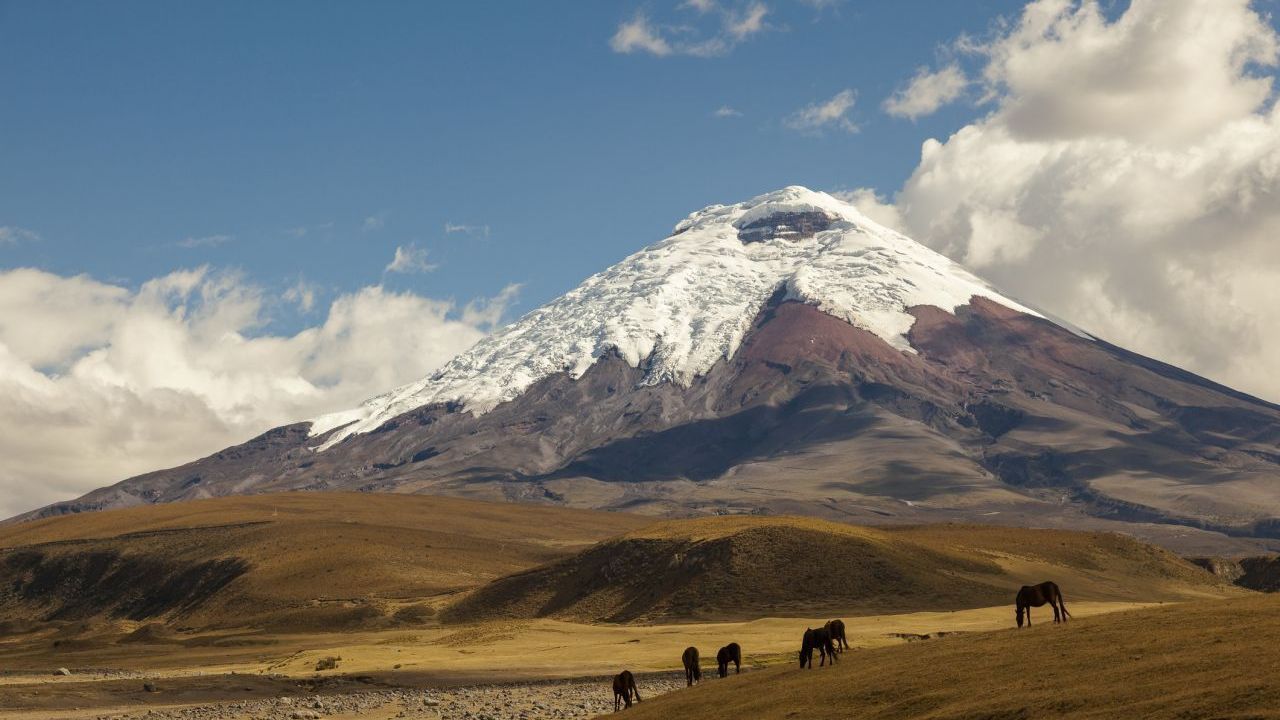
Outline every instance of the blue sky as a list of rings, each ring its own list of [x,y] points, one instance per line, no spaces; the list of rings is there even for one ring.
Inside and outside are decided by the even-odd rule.
[[[628,0],[621,2],[0,2],[0,517],[133,475],[189,461],[280,425],[347,408],[433,371],[489,332],[666,234],[688,212],[794,184],[843,193],[866,214],[959,261],[1006,293],[1117,344],[1271,400],[1280,400],[1280,326],[1280,144],[1278,0]]]
[[[321,291],[312,313],[322,314],[332,295],[373,283],[458,300],[491,295],[510,282],[524,285],[515,312],[527,310],[574,286],[583,277],[660,238],[687,212],[713,202],[733,202],[782,185],[896,190],[916,165],[922,139],[949,134],[979,110],[963,103],[917,121],[886,116],[879,104],[921,66],[935,64],[958,34],[985,35],[999,16],[1016,16],[1020,2],[854,2],[815,5],[789,0],[770,4],[765,28],[718,57],[614,53],[609,38],[636,14],[710,36],[720,21],[672,3],[596,2],[342,3],[0,2],[0,159],[0,225],[28,229],[42,239],[3,248],[0,267],[30,266],[132,286],[177,268],[206,264],[236,268],[266,288],[284,287],[303,277]],[[849,117],[859,131],[798,132],[783,125],[789,114],[849,88],[858,95]],[[381,277],[397,246],[413,243],[427,250],[434,272]],[[273,312],[273,332],[313,322],[282,307]],[[717,118],[721,106],[742,114]]]

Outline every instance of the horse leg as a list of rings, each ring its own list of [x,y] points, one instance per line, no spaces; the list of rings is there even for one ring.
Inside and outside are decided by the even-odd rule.
[[[1058,625],[1061,621],[1061,615],[1057,601],[1054,600],[1050,603],[1054,613],[1054,623]]]

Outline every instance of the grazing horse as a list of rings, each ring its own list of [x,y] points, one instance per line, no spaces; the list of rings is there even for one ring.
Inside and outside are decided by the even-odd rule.
[[[686,649],[682,656],[682,661],[686,674],[687,686],[690,687],[701,680],[700,658],[698,648],[690,646]]]
[[[1016,598],[1016,619],[1018,628],[1022,627],[1025,612],[1027,627],[1031,626],[1030,607],[1041,607],[1048,603],[1053,609],[1055,623],[1066,622],[1070,615],[1066,608],[1062,594],[1057,584],[1051,581],[1047,581],[1033,586],[1023,586],[1018,592]]]
[[[734,642],[721,648],[717,654],[717,660],[719,677],[723,678],[727,676],[728,672],[728,663],[733,662],[735,669],[735,674],[740,674],[741,656],[741,649],[738,643]]]
[[[824,627],[829,633],[837,652],[842,652],[849,648],[846,638],[845,625],[841,619],[835,619],[827,622]]]
[[[828,630],[824,627],[816,630],[811,628],[806,629],[802,642],[802,648],[799,653],[800,667],[803,668],[807,667],[812,668],[812,654],[814,649],[818,650],[821,657],[820,666],[824,666],[828,656],[834,664],[837,660],[837,655]]]
[[[613,687],[615,707],[614,712],[618,711],[625,700],[625,708],[630,708],[632,704],[632,696],[638,704],[641,700],[636,685],[633,674],[628,670],[624,670],[613,679]]]

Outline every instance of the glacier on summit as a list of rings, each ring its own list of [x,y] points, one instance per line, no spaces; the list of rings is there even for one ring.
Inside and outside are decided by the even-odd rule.
[[[478,415],[517,397],[538,380],[565,371],[577,378],[611,349],[633,366],[645,368],[645,383],[669,382],[687,385],[721,359],[733,356],[763,305],[781,288],[787,299],[805,303],[869,331],[903,352],[915,352],[905,337],[915,319],[906,309],[927,304],[952,312],[978,295],[1034,316],[1036,312],[1004,296],[951,260],[896,232],[875,223],[851,205],[821,192],[794,185],[735,205],[713,205],[691,214],[674,228],[672,235],[591,277],[571,291],[490,335],[431,375],[365,402],[360,407],[315,418],[310,427],[312,437],[337,429],[319,449],[323,450],[354,434],[368,432],[396,416],[425,405],[454,402]],[[822,214],[830,221],[811,225],[812,234],[779,226],[779,233],[758,233],[775,217],[812,217]]]

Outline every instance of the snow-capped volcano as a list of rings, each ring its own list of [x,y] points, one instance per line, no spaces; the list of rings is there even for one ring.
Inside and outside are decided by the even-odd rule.
[[[713,205],[691,214],[674,228],[672,235],[586,280],[579,287],[488,337],[430,376],[367,401],[357,409],[330,414],[311,421],[312,436],[342,428],[327,438],[323,450],[353,434],[368,432],[396,416],[428,404],[451,402],[479,415],[517,397],[536,382],[561,371],[580,378],[602,355],[613,349],[633,367],[644,369],[643,384],[673,382],[684,386],[736,352],[761,309],[781,289],[786,299],[804,303],[871,332],[902,352],[915,352],[905,337],[915,320],[906,309],[926,305],[951,311],[979,295],[1024,313],[1036,313],[1005,297],[949,259],[904,236],[874,222],[851,205],[822,192],[792,186],[732,205]]]
[[[432,375],[344,412],[286,426],[184,466],[132,478],[26,517],[234,494],[297,490],[435,493],[664,514],[787,512],[866,522],[960,520],[1118,529],[1186,548],[1222,547],[1228,535],[1274,538],[1280,550],[1280,408],[1077,332],[1004,296],[958,265],[824,193],[791,186],[738,204],[709,206],[678,223],[669,237],[636,253],[487,338]]]

